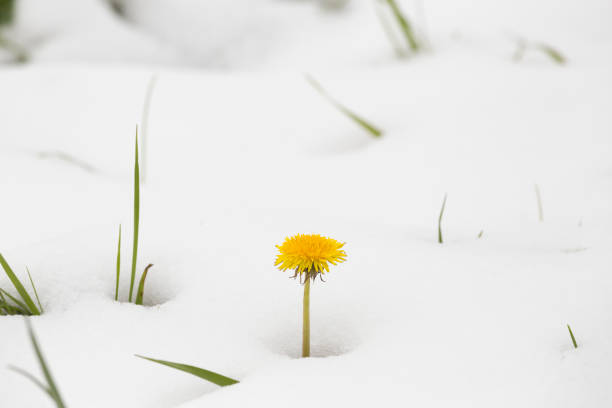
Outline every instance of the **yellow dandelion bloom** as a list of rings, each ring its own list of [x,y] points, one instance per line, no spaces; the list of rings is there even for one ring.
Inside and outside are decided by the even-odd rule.
[[[298,234],[294,236],[286,238],[283,244],[277,247],[281,253],[277,255],[275,264],[281,271],[290,270],[296,271],[294,277],[306,272],[306,277],[314,279],[318,273],[322,273],[329,272],[329,263],[334,265],[346,261],[346,253],[342,248],[345,244],[329,238],[316,234],[311,235],[305,234]]]

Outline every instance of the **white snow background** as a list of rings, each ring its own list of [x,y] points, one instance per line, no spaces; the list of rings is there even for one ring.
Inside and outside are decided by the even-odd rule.
[[[116,17],[105,2],[90,0],[20,0],[17,22],[6,34],[28,47],[32,60],[24,66],[0,65],[0,250],[21,278],[29,266],[46,313],[31,319],[66,404],[72,408],[119,407],[137,408],[370,406],[395,407],[612,407],[612,183],[612,5],[608,0],[423,1],[419,28],[427,31],[431,50],[415,58],[396,60],[370,2],[351,0],[343,10],[327,10],[310,0],[123,0],[124,18]],[[274,268],[275,246],[295,233],[319,233],[345,242],[348,259],[312,288],[312,359],[300,359],[302,286]],[[144,307],[113,301],[118,225],[123,224],[121,300],[126,300],[130,273],[134,126],[140,121],[146,87],[153,73],[158,75],[147,128],[138,272],[151,262]],[[3,367],[12,364],[40,373],[21,317],[0,317],[0,407],[52,407],[50,399],[28,381]],[[337,111],[309,86],[302,74],[311,73],[335,97],[386,132],[376,140]],[[175,370],[135,358],[134,354],[193,364],[242,381],[223,389]],[[515,35],[552,44],[566,55],[569,63],[561,67],[535,51],[519,63],[512,61]],[[443,221],[444,245],[437,244],[437,219],[444,194],[449,196]],[[540,186],[545,221],[539,222],[534,185]],[[567,329],[571,325],[580,347],[574,350]],[[420,15],[412,2],[404,1],[406,11]],[[87,167],[61,159],[63,153]],[[2,273],[0,287],[12,288]]]

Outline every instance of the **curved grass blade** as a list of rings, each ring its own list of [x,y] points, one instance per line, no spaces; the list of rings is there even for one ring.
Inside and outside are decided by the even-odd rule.
[[[441,224],[445,209],[445,207],[447,199],[447,194],[445,194],[439,216],[438,223],[438,243],[441,244],[443,243],[443,238]]]
[[[40,315],[40,312],[27,292],[22,284],[12,270],[6,261],[4,257],[0,253],[0,262],[5,272],[11,281],[24,302],[29,310],[33,315]]]
[[[118,299],[119,286],[120,276],[120,260],[121,256],[120,252],[121,248],[121,223],[119,226],[119,234],[117,250],[116,269],[116,278],[115,297],[115,301],[119,300]]]
[[[147,360],[179,370],[193,375],[213,383],[220,386],[227,386],[239,383],[239,381],[233,379],[214,372],[193,366],[189,365],[154,359],[139,355],[135,356]]]
[[[148,274],[149,269],[153,266],[153,264],[149,264],[145,269],[141,277],[138,288],[135,303],[137,305],[143,305],[144,289],[145,281]]]
[[[129,302],[132,302],[132,297],[135,278],[137,258],[138,246],[139,220],[140,204],[140,183],[139,166],[138,143],[138,127],[136,127],[135,152],[134,181],[134,204],[133,217],[134,221],[133,234],[133,244],[132,263],[129,294]]]
[[[58,389],[54,381],[49,368],[46,363],[39,345],[30,322],[27,318],[26,320],[26,324],[31,342],[36,354],[39,364],[44,376],[47,383],[48,392],[56,404],[57,408],[64,408],[66,407],[62,399]]]
[[[341,112],[347,116],[375,137],[381,137],[383,134],[382,130],[381,130],[364,119],[347,108],[341,104],[328,94],[325,90],[314,78],[309,75],[304,76],[311,86],[316,90],[335,107]]]
[[[26,270],[32,287],[39,307],[41,313],[44,313],[44,310],[41,304],[36,288],[31,276],[29,269],[26,266]]]

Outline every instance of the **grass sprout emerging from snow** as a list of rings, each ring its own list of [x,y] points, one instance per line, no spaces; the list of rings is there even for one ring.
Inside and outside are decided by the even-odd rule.
[[[523,38],[517,38],[516,41],[516,50],[513,59],[516,62],[520,62],[528,51],[534,51],[542,53],[548,57],[557,64],[562,65],[566,64],[567,60],[565,56],[556,48],[547,44],[539,42],[531,42]]]
[[[133,225],[133,239],[132,262],[130,281],[129,298],[129,302],[132,302],[132,297],[135,278],[137,260],[139,225],[140,203],[140,183],[139,164],[138,141],[138,128],[136,128],[135,151],[134,181],[134,194]]]
[[[572,342],[575,349],[579,348],[578,347],[578,345],[574,335],[571,328],[569,324],[567,324],[567,326]]]
[[[153,264],[149,264],[145,269],[141,277],[139,284],[135,301],[135,304],[139,305],[143,305],[144,291],[145,281],[148,274],[149,269],[153,266]]]
[[[443,244],[443,239],[442,228],[441,226],[444,213],[447,199],[447,194],[445,194],[440,212],[438,220],[438,242],[439,244]],[[479,235],[479,239],[481,237],[480,233]]]
[[[138,134],[138,128],[136,128],[135,149],[134,182],[133,213],[133,240],[131,270],[128,302],[132,302],[136,273],[139,233],[140,205],[140,174],[139,157]],[[119,294],[120,267],[121,259],[121,225],[120,225],[117,251],[116,268],[115,300],[118,300]],[[149,268],[154,265],[150,264],[146,268],[141,276],[134,304],[143,305],[144,291],[144,287]]]
[[[42,311],[35,286],[28,269],[28,275],[34,291],[39,306],[37,307],[33,300],[19,279],[13,271],[1,253],[0,255],[0,264],[15,288],[21,300],[18,299],[3,289],[0,288],[0,315],[12,315],[16,314],[27,315],[40,315]],[[13,301],[12,305],[8,300]]]
[[[306,75],[306,79],[315,90],[317,91],[335,107],[341,112],[352,120],[364,129],[373,136],[378,138],[382,136],[383,134],[382,130],[375,126],[341,104],[327,93],[327,91],[321,86],[319,82],[309,75]]]
[[[190,365],[155,359],[139,355],[135,356],[158,364],[159,364],[176,369],[195,376],[220,386],[227,386],[239,383],[239,381],[205,369]]]
[[[44,358],[40,347],[30,322],[26,319],[27,330],[41,370],[45,379],[46,384],[42,382],[35,377],[33,375],[22,369],[17,367],[9,366],[10,369],[22,375],[31,381],[49,395],[49,396],[54,402],[57,408],[65,408],[66,406],[63,401],[57,386],[53,378],[50,370]]]

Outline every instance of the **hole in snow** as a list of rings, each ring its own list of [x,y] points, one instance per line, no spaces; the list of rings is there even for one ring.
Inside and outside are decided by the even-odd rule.
[[[311,328],[311,357],[322,357],[339,356],[347,353],[355,349],[360,344],[360,339],[356,332],[351,325],[344,321],[330,319],[330,320],[315,323],[313,322]],[[294,324],[288,324],[264,340],[267,347],[272,351],[276,353],[286,355],[292,358],[301,358],[302,336],[301,325],[298,329]]]

